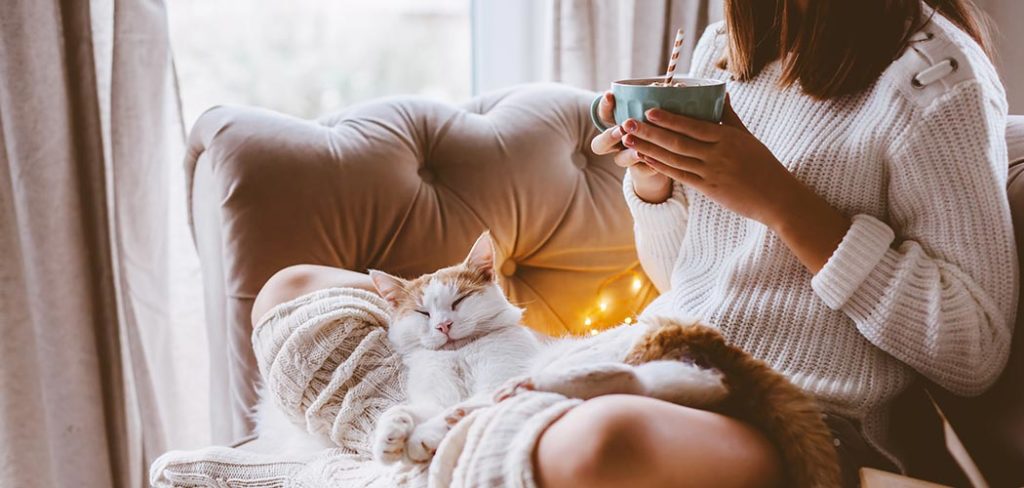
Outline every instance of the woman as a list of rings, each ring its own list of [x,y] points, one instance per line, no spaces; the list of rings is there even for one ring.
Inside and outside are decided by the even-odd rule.
[[[920,374],[957,394],[979,394],[996,379],[1007,357],[1016,297],[1016,260],[1006,197],[1005,96],[988,57],[980,24],[967,0],[775,0],[725,0],[726,23],[709,27],[695,50],[691,76],[729,80],[730,100],[720,126],[654,110],[646,114],[650,122],[627,121],[594,139],[594,152],[615,154],[616,163],[628,168],[623,191],[635,220],[637,246],[643,267],[662,293],[645,314],[701,316],[736,344],[780,370],[821,402],[835,435],[847,483],[854,484],[861,465],[895,469],[900,463],[886,436],[888,403]],[[583,403],[552,424],[538,442],[534,454],[537,481],[545,488],[580,486],[774,486],[783,482],[784,471],[772,445],[756,430],[723,416],[639,397],[606,396]],[[314,289],[339,285],[371,287],[364,275],[319,267],[299,267],[275,275],[257,298],[254,318],[275,304]],[[609,124],[613,99],[607,94],[600,109]]]

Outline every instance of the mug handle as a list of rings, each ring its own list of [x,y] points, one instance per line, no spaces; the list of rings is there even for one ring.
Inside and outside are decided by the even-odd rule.
[[[599,95],[599,96],[595,98],[591,104],[590,110],[590,114],[592,122],[597,129],[602,132],[607,130],[611,127],[606,125],[600,120],[598,112],[599,104],[603,95]]]

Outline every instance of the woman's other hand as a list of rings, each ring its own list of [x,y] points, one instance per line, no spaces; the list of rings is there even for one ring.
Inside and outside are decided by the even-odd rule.
[[[615,100],[611,92],[605,92],[599,104],[599,116],[604,124],[612,127],[597,136],[592,141],[592,150],[597,154],[606,154],[617,152],[614,158],[615,164],[627,168],[633,181],[634,191],[641,199],[650,203],[662,203],[671,196],[672,188],[672,182],[670,178],[658,172],[641,159],[641,155],[634,149],[622,147],[621,141],[625,133],[620,126],[615,125],[613,113]]]

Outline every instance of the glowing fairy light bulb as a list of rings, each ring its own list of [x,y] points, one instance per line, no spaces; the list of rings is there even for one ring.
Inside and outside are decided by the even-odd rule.
[[[633,321],[632,317],[627,317],[624,319],[624,323],[628,325],[632,323]]]
[[[605,300],[600,300],[598,306],[601,312],[603,312],[607,311],[608,307],[608,302]]]
[[[642,286],[642,283],[639,277],[634,276],[631,285],[632,290],[634,293],[639,292]]]
[[[593,322],[591,318],[590,317],[586,317],[584,321],[584,325],[588,327],[591,326]]]
[[[589,332],[591,336],[596,335],[598,334],[598,330],[594,329],[590,329]]]

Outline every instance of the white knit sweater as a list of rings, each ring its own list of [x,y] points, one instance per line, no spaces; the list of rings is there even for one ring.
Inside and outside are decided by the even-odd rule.
[[[746,82],[727,81],[734,108],[750,130],[797,177],[853,220],[852,226],[822,270],[813,277],[775,234],[759,223],[730,212],[694,190],[677,184],[671,200],[654,206],[638,199],[627,176],[623,189],[634,219],[638,252],[642,266],[662,293],[644,313],[650,315],[697,315],[720,329],[730,341],[762,359],[820,400],[826,410],[861,421],[868,440],[899,464],[886,438],[888,403],[920,374],[955,393],[969,395],[981,392],[997,378],[1007,358],[1017,292],[1017,263],[1006,193],[1007,157],[1004,135],[1007,105],[996,72],[978,45],[944,17],[936,16],[871,88],[858,95],[829,101],[814,100],[796,87],[780,89],[780,63],[768,66],[756,79]],[[708,28],[696,48],[690,76],[728,80],[730,74],[715,67],[725,48],[724,26],[719,23]],[[948,58],[956,59],[957,70],[922,87],[914,87],[911,77]],[[940,66],[922,78],[950,70]]]

